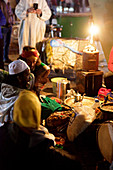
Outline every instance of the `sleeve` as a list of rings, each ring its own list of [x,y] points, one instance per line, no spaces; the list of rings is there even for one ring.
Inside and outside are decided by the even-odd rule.
[[[112,47],[109,58],[108,67],[109,70],[113,72],[113,47]]]
[[[40,18],[41,20],[46,21],[51,17],[51,11],[48,5],[47,6],[47,2],[44,0],[43,0],[42,11],[42,16]]]
[[[15,9],[15,13],[18,19],[22,20],[26,18],[26,13],[25,2],[22,0],[20,0],[20,1],[17,5]]]

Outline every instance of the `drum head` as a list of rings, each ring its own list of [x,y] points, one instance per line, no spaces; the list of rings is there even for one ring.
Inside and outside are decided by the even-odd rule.
[[[99,128],[97,134],[98,145],[101,153],[106,160],[110,163],[113,161],[113,121],[109,121],[102,123]]]

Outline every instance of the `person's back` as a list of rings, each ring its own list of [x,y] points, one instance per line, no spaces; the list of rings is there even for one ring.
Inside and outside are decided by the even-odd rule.
[[[54,142],[55,138],[54,135],[50,134],[47,129],[40,125],[41,110],[41,106],[38,98],[35,93],[32,92],[28,90],[23,90],[16,101],[14,107],[14,120],[12,123],[6,124],[2,127],[0,127],[0,168],[3,170],[8,170],[33,169],[37,169],[40,167],[41,169],[45,169],[49,168],[50,170],[54,170],[63,168],[67,168],[80,170],[81,166],[79,162],[68,157],[65,153],[64,151],[62,155],[61,152],[56,150],[54,147]]]

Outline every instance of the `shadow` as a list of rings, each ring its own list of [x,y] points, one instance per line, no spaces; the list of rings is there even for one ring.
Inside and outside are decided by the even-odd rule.
[[[53,93],[53,89],[51,88],[46,88],[42,91],[48,93]]]
[[[52,97],[56,97],[56,95],[54,94],[47,94],[46,96],[50,98]]]

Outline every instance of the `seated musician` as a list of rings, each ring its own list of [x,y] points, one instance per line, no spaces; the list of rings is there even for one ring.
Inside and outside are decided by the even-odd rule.
[[[39,57],[39,53],[38,52],[35,48],[29,46],[25,46],[23,49],[23,51],[19,58],[20,59],[24,60],[28,65],[30,68],[32,73],[34,74],[35,78],[35,86],[39,88],[43,86],[46,82],[47,84],[48,78],[48,76],[50,72],[50,70],[49,66],[45,65],[47,64],[42,63]]]

